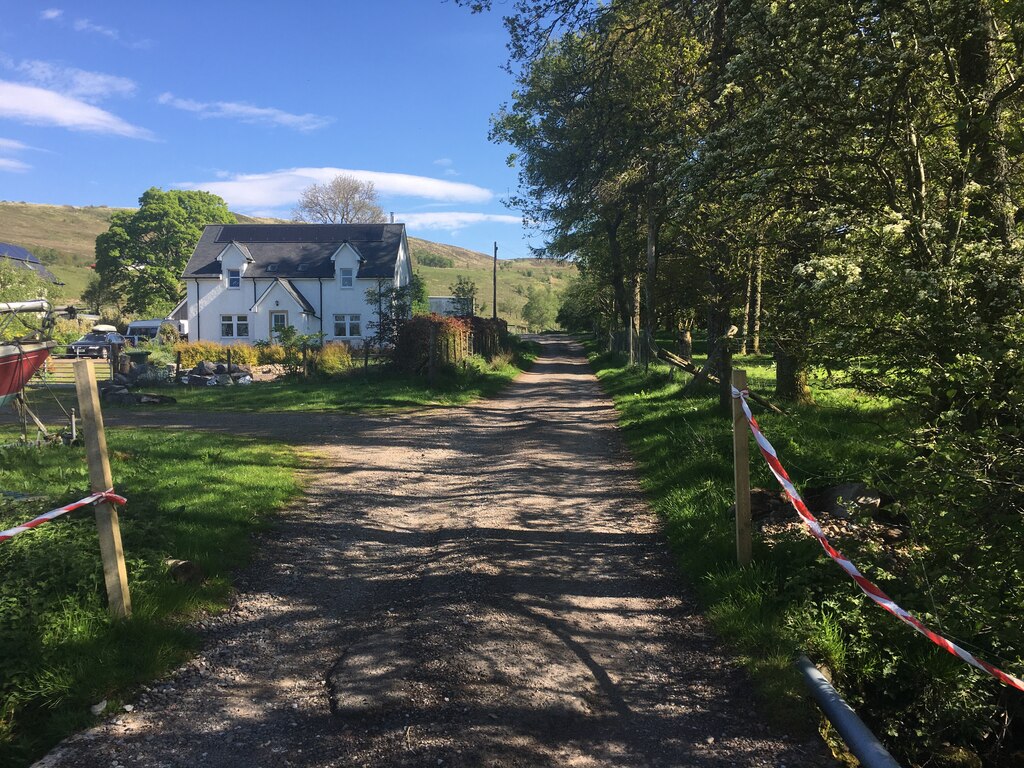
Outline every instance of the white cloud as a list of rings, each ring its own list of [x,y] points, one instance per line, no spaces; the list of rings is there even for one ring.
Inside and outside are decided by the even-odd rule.
[[[135,82],[128,78],[96,72],[88,71],[40,60],[24,60],[17,62],[6,57],[0,57],[0,64],[5,68],[18,73],[33,84],[76,98],[92,102],[113,96],[124,97],[132,96],[137,89]]]
[[[50,21],[58,19],[63,15],[63,10],[52,8],[43,10],[40,14],[40,19]]]
[[[440,158],[433,161],[433,164],[444,167],[449,167],[453,165],[453,162],[451,158]]]
[[[260,174],[236,174],[226,180],[180,183],[175,186],[186,189],[202,189],[221,196],[235,209],[249,210],[256,209],[264,210],[289,208],[296,203],[303,189],[314,183],[324,183],[341,174],[352,176],[362,181],[371,181],[382,196],[411,197],[447,202],[486,203],[494,197],[491,191],[479,186],[414,175],[328,167],[284,169]]]
[[[201,102],[189,99],[179,98],[170,93],[163,93],[158,98],[159,103],[196,114],[204,119],[211,118],[234,119],[245,123],[278,125],[302,131],[309,131],[321,128],[332,122],[331,118],[310,113],[302,114],[295,114],[271,107],[261,107],[239,102]]]
[[[7,172],[25,172],[31,169],[31,166],[21,161],[10,158],[4,158],[0,157],[0,171]]]
[[[453,231],[462,229],[471,225],[485,223],[494,223],[518,225],[522,225],[522,218],[514,215],[451,211],[440,211],[438,212],[402,214],[396,214],[396,221],[404,222],[410,227],[424,229]]]
[[[146,129],[131,124],[111,113],[77,99],[43,88],[0,80],[0,118],[6,118],[33,125],[52,125],[74,130],[122,136],[130,138],[153,139],[152,133]]]

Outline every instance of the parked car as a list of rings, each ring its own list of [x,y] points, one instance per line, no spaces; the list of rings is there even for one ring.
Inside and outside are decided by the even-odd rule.
[[[68,346],[68,357],[88,357],[105,359],[110,357],[113,352],[120,352],[126,345],[130,345],[127,339],[112,326],[99,325],[94,327],[90,332]]]

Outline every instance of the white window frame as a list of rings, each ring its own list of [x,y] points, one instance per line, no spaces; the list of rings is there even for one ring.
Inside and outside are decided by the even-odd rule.
[[[362,323],[360,314],[344,313],[334,314],[334,338],[343,339],[349,339],[362,338]],[[353,325],[360,333],[352,334]],[[344,334],[337,334],[338,329],[344,330]]]
[[[232,290],[241,288],[241,269],[228,269],[226,273],[227,288]],[[231,283],[236,280],[236,285]]]
[[[341,288],[346,290],[354,288],[355,271],[354,268],[343,268],[339,268],[339,285]],[[346,279],[348,280],[348,284],[345,283]]]
[[[285,310],[271,310],[269,314],[269,322],[270,324],[269,333],[272,340],[276,338],[280,331],[288,327],[288,312]],[[275,316],[284,316],[284,325],[280,328],[275,328],[274,323]]]
[[[226,339],[246,339],[250,338],[250,323],[248,314],[223,314],[220,316],[221,328],[221,338]],[[229,325],[232,333],[225,335],[224,332]],[[245,331],[244,335],[239,332],[239,328],[244,325]]]

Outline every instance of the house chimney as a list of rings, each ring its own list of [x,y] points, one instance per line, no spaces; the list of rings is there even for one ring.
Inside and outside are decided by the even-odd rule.
[[[395,222],[394,212],[390,212],[390,223],[392,224],[396,223]]]

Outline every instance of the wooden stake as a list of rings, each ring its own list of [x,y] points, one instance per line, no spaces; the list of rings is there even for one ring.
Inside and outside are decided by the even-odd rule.
[[[750,563],[752,546],[751,535],[750,485],[749,472],[749,444],[748,427],[740,399],[733,397],[732,406],[734,462],[736,548],[738,564],[743,567]],[[747,379],[745,370],[734,368],[732,372],[732,386],[741,391],[747,388]]]
[[[85,441],[91,489],[93,493],[106,491],[113,485],[94,369],[89,360],[83,359],[74,362],[77,397],[83,424],[83,436]],[[94,506],[110,614],[117,618],[128,618],[132,612],[127,577],[116,508],[108,502],[104,501]]]

